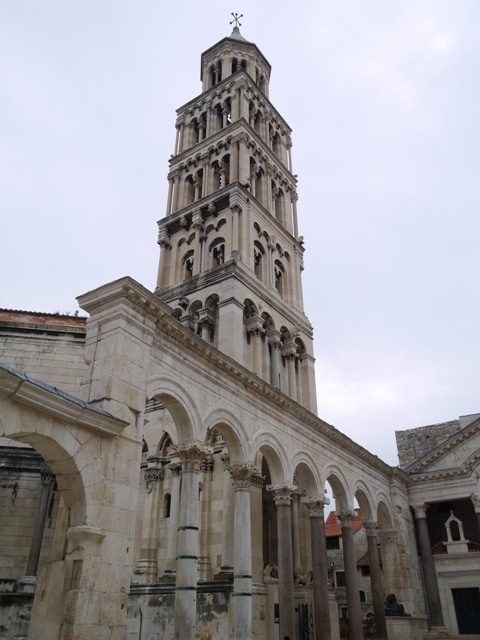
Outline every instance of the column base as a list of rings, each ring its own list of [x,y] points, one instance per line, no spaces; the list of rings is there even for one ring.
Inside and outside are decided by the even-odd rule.
[[[221,566],[219,572],[214,576],[214,580],[232,580],[233,582],[233,575],[234,571],[233,567],[225,565],[226,566]]]
[[[163,575],[159,577],[159,582],[164,583],[175,583],[176,581],[176,572],[173,570],[168,570],[168,569],[164,571]]]
[[[432,640],[437,638],[441,639],[442,638],[450,638],[450,635],[446,627],[442,626],[440,627],[431,627],[431,628],[428,633],[427,637],[432,639]]]

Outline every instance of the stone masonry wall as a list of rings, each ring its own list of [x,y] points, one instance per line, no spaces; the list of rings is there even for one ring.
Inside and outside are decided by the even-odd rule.
[[[52,385],[74,395],[78,395],[80,386],[87,369],[84,359],[85,332],[86,318],[73,316],[64,316],[0,310],[0,361],[41,381]]]
[[[410,464],[424,455],[444,441],[452,434],[460,429],[461,425],[459,419],[447,422],[395,432],[399,462],[401,468],[405,468]]]

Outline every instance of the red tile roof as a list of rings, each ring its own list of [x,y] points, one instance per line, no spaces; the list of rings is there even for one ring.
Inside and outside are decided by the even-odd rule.
[[[337,518],[334,511],[331,511],[329,514],[325,523],[325,533],[326,537],[342,537],[342,532],[340,522]],[[363,525],[361,510],[358,508],[355,509],[355,514],[352,525],[353,533],[357,532]]]

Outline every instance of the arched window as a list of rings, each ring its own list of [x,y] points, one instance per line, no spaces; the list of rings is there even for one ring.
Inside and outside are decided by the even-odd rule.
[[[166,493],[164,497],[163,504],[163,518],[170,518],[171,504],[171,494],[167,493]]]
[[[183,279],[186,280],[192,278],[193,274],[194,254],[194,250],[190,250],[184,257],[182,263],[182,271]]]
[[[359,594],[361,604],[366,603],[366,596],[365,591],[361,590],[359,590]]]
[[[224,238],[216,238],[211,244],[209,248],[210,260],[210,264],[209,268],[214,268],[221,265],[225,263],[225,242]]]
[[[264,261],[265,251],[261,243],[255,240],[254,247],[254,268],[256,277],[263,282],[265,277],[264,268]]]
[[[274,265],[275,281],[275,287],[282,298],[285,290],[285,273],[284,268],[280,261],[276,260]]]

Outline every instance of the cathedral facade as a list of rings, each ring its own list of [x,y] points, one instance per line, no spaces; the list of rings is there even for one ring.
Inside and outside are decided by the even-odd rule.
[[[480,563],[478,460],[480,445],[476,416],[459,425],[419,457],[406,453],[404,468],[389,466],[317,416],[312,328],[304,312],[301,279],[304,243],[298,231],[296,178],[292,170],[291,129],[269,99],[270,63],[237,28],[201,55],[202,93],[177,110],[177,136],[169,170],[166,214],[159,222],[160,259],[156,291],[152,292],[127,276],[77,298],[88,318],[6,311],[0,312],[0,455],[2,525],[0,531],[0,638],[149,640],[240,639],[244,640],[363,639],[373,620],[376,638],[455,637],[473,630]],[[341,543],[346,623],[340,624],[338,603],[330,579],[324,521],[327,485],[333,493]],[[361,509],[369,577],[368,602],[360,602],[359,566],[353,531],[356,510]],[[398,606],[385,604],[392,593]]]

